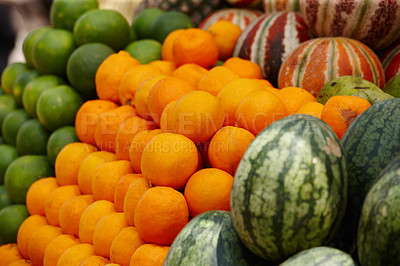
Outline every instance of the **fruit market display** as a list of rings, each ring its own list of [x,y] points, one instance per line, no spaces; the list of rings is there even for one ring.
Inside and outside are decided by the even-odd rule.
[[[0,123],[0,265],[77,265],[385,265],[399,265],[399,229],[396,224],[399,216],[400,92],[398,22],[400,18],[400,1],[370,1],[248,0],[174,1],[127,1],[123,3],[92,0],[54,0],[49,15],[51,25],[34,29],[26,36],[22,50],[26,61],[10,63],[1,74]]]

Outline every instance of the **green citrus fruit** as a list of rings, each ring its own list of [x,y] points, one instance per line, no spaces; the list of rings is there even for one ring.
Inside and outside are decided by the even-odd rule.
[[[71,87],[66,85],[62,85],[57,87],[44,91],[40,96],[37,103],[37,115],[40,122],[45,128],[51,132],[61,127],[70,125],[74,125],[75,117],[76,114],[83,102],[81,96]]]
[[[152,25],[157,18],[166,11],[159,8],[147,8],[135,15],[132,24],[131,28],[132,27],[136,33],[138,37],[138,39],[143,39],[150,38],[152,37],[150,32]]]
[[[40,178],[54,176],[54,169],[50,164],[48,160],[47,156],[39,155],[24,155],[14,160],[9,166],[6,171],[5,176],[5,186],[10,199],[12,203],[16,204],[20,203],[24,205],[25,201],[26,194],[31,184]]]
[[[3,122],[1,130],[4,140],[7,144],[15,146],[16,144],[16,136],[20,127],[21,127],[23,123],[29,119],[29,116],[24,109],[17,109],[6,116]]]
[[[41,124],[38,119],[30,119],[24,122],[18,131],[16,139],[16,146],[19,154],[22,155],[34,154],[39,155],[46,155],[46,151],[47,143],[50,134]]]
[[[35,67],[34,66],[33,61],[33,48],[34,44],[39,37],[45,32],[51,29],[51,27],[47,26],[44,26],[31,30],[25,38],[23,42],[22,50],[26,61],[26,65],[31,68]]]
[[[7,94],[3,95],[0,95],[0,129],[6,116],[11,112],[17,109],[17,105],[12,95]]]
[[[23,221],[29,216],[26,206],[23,204],[13,204],[15,205],[10,205],[0,210],[0,244],[16,243],[18,230]]]
[[[4,176],[7,169],[10,164],[17,158],[18,158],[18,153],[16,147],[10,145],[4,144],[0,144],[0,184],[4,184]]]
[[[0,210],[7,206],[11,205],[11,201],[10,200],[7,192],[4,185],[0,185]]]
[[[6,94],[11,94],[15,81],[18,77],[21,74],[29,70],[26,64],[19,62],[15,62],[17,63],[12,63],[6,66],[1,75],[1,85],[3,89]]]
[[[79,47],[72,53],[68,61],[67,66],[67,76],[70,83],[75,89],[84,95],[90,97],[96,97],[95,76],[97,69],[102,62],[110,55],[114,53],[114,52],[111,48],[104,44],[98,43],[89,43],[91,44],[86,44]]]
[[[162,43],[169,33],[177,29],[182,29],[193,28],[194,24],[189,16],[181,12],[177,11],[167,11],[159,16],[152,25],[150,30],[150,34],[151,38],[156,40],[161,43]]]
[[[50,21],[53,28],[58,28],[67,30],[72,31],[76,20],[83,14],[88,11],[92,9],[98,9],[98,4],[97,0],[81,0],[77,1],[65,0],[54,0],[51,6],[50,13]]]
[[[93,43],[95,42],[107,45],[116,51],[124,48],[128,43],[130,39],[130,27],[126,19],[118,12],[114,10],[104,10],[97,9],[91,10],[79,17],[74,26],[73,32],[76,44],[79,46],[88,43]]]
[[[0,95],[4,95],[5,94],[4,90],[0,85]]]
[[[73,35],[70,31],[59,29],[51,29],[41,34],[34,44],[33,49],[33,62],[36,69],[43,74],[54,74],[62,76],[66,76],[66,65],[69,57],[76,48]]]
[[[65,126],[54,131],[50,136],[47,145],[47,153],[50,163],[50,164],[54,166],[56,157],[62,148],[66,145],[70,143],[76,142],[80,142],[75,132],[75,127],[71,126]]]
[[[39,76],[39,72],[36,70],[32,70],[23,73],[19,75],[14,84],[14,86],[12,92],[14,98],[18,107],[22,107],[22,95],[26,85],[28,82]]]
[[[141,64],[147,64],[151,62],[152,61],[161,59],[161,50],[162,44],[155,40],[145,39],[144,40],[140,40],[133,42],[126,47],[125,50],[129,52],[131,56],[138,60]]]
[[[22,97],[22,103],[24,108],[31,117],[37,117],[36,110],[36,105],[41,93],[46,90],[55,87],[59,85],[65,84],[64,80],[57,76],[53,75],[43,75],[35,78],[27,83],[23,92]]]

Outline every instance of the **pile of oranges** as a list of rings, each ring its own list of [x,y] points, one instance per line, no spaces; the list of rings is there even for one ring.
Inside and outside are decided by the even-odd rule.
[[[35,265],[161,265],[175,237],[191,218],[209,210],[230,210],[230,192],[236,169],[249,144],[264,128],[280,118],[297,113],[310,114],[324,119],[340,137],[349,125],[347,118],[354,118],[371,105],[367,101],[357,97],[345,101],[338,95],[324,105],[317,102],[314,96],[302,88],[290,87],[279,90],[263,79],[260,66],[247,60],[226,56],[232,53],[232,47],[214,39],[223,28],[214,27],[212,33],[199,29],[176,30],[167,37],[162,48],[162,59],[142,65],[127,52],[121,51],[110,56],[101,64],[96,73],[96,88],[99,99],[86,101],[78,111],[75,122],[76,133],[81,142],[71,143],[65,146],[57,156],[55,164],[55,177],[42,178],[34,183],[27,192],[26,205],[31,216],[24,221],[19,230],[16,245],[10,244],[0,247],[0,262],[4,254],[23,265],[29,261]],[[222,53],[225,61],[217,63]]]

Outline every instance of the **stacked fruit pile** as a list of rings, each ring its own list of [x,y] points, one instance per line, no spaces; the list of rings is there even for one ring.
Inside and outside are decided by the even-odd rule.
[[[261,1],[209,1],[141,1],[131,24],[118,10],[100,9],[96,0],[67,1],[54,0],[50,15],[52,26],[33,30],[25,39],[23,51],[27,62],[10,64],[1,75],[0,122],[3,143],[0,148],[0,193],[0,265],[278,265],[295,265],[325,261],[353,265],[385,265],[398,263],[397,249],[389,244],[400,233],[394,223],[397,215],[400,142],[399,101],[399,36],[400,5],[383,0],[349,5],[347,16],[366,16],[360,19],[344,20],[340,17],[348,2],[322,1],[287,1],[263,0],[264,14],[260,9]],[[385,30],[371,30],[367,22],[385,26]],[[330,8],[336,17],[325,16],[325,8]]]

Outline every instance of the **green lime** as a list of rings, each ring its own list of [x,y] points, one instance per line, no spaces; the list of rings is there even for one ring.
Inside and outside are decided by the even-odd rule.
[[[159,8],[147,8],[135,15],[132,24],[131,28],[132,27],[136,33],[139,39],[151,38],[152,37],[150,33],[151,27],[154,22],[159,16],[165,12],[165,11]]]
[[[33,62],[36,69],[43,74],[54,74],[62,76],[66,76],[66,65],[69,57],[76,48],[73,35],[70,31],[59,29],[51,29],[41,34],[34,44],[33,49]]]
[[[5,144],[5,142],[2,136],[0,136],[0,144]]]
[[[11,201],[10,200],[7,192],[4,185],[0,185],[0,210],[7,206],[11,205]]]
[[[41,124],[38,119],[31,119],[24,122],[18,131],[16,139],[16,146],[19,154],[22,155],[34,154],[39,155],[46,155],[46,151],[47,143],[50,134]]]
[[[67,76],[70,83],[75,89],[84,95],[91,97],[96,96],[95,80],[95,76],[97,69],[102,62],[110,55],[115,52],[109,47],[103,44],[99,43],[89,43],[91,44],[86,44],[79,47],[72,53],[68,61],[67,66]]]
[[[18,230],[23,221],[29,216],[29,214],[25,205],[26,204],[16,204],[14,205],[10,205],[0,210],[0,245],[11,243],[16,243]]]
[[[4,144],[0,144],[0,184],[4,184],[4,177],[6,170],[11,163],[17,158],[18,158],[18,153],[16,147],[10,145]]]
[[[18,77],[21,74],[29,70],[26,64],[19,62],[15,62],[17,63],[12,63],[6,66],[1,75],[1,85],[3,89],[6,94],[11,94],[15,81]]]
[[[75,127],[71,126],[65,126],[54,131],[50,136],[47,145],[47,153],[50,163],[50,164],[54,166],[56,157],[62,148],[66,145],[70,143],[76,142],[80,142],[75,132]]]
[[[388,81],[387,81],[383,88],[383,91],[397,98],[399,98],[400,96],[400,75],[397,75],[393,77]]]
[[[138,38],[137,34],[133,28],[131,26],[130,29],[130,36],[129,43],[130,43],[137,40]]]
[[[74,26],[73,32],[76,44],[79,46],[88,43],[102,43],[107,45],[116,51],[124,48],[128,43],[130,39],[130,27],[125,17],[115,10],[104,10],[97,9],[91,10],[79,17]]]
[[[4,95],[5,94],[4,90],[0,85],[0,95]]]
[[[12,95],[7,94],[5,95],[0,95],[0,129],[6,116],[11,112],[17,109],[17,105]]]
[[[27,84],[22,95],[22,103],[24,108],[31,117],[37,117],[36,110],[36,105],[41,93],[46,90],[55,87],[59,85],[65,84],[64,80],[57,76],[53,75],[43,75],[35,78],[27,83]]]
[[[71,87],[66,85],[62,85],[57,87],[44,91],[40,96],[37,103],[37,115],[40,122],[45,128],[51,132],[61,127],[70,125],[74,125],[75,117],[78,110],[83,103],[81,96]]]
[[[29,115],[27,113],[24,109],[17,109],[6,116],[3,122],[1,130],[4,140],[7,144],[15,146],[16,144],[16,136],[20,127],[21,127],[23,123],[29,119]]]
[[[25,38],[23,42],[22,50],[26,61],[26,65],[31,68],[35,67],[34,66],[33,61],[33,48],[34,44],[39,37],[45,32],[51,29],[52,28],[47,26],[44,26],[31,30]]]
[[[162,43],[169,33],[177,29],[182,29],[193,28],[194,24],[189,16],[181,12],[177,11],[167,11],[159,16],[152,25],[150,30],[150,34],[151,38],[156,40]]]
[[[144,40],[140,40],[133,42],[126,47],[125,50],[129,52],[131,56],[138,60],[141,64],[147,64],[155,60],[160,60],[161,58],[161,52],[162,44],[155,40],[145,39]]]
[[[47,156],[39,155],[24,155],[14,160],[9,166],[6,171],[5,176],[5,186],[11,202],[15,204],[19,203],[24,204],[25,200],[26,194],[31,184],[40,178],[49,177],[54,176],[54,169],[50,164],[48,160]]]
[[[54,0],[51,6],[50,13],[50,18],[51,24],[54,28],[58,28],[67,30],[72,31],[76,20],[83,14],[88,11],[94,9],[98,9],[98,4],[97,0],[81,0],[77,1],[65,0]]]
[[[22,95],[26,85],[28,82],[39,76],[39,72],[36,70],[32,70],[23,73],[19,75],[14,84],[14,86],[12,92],[14,98],[18,107],[22,107]]]

